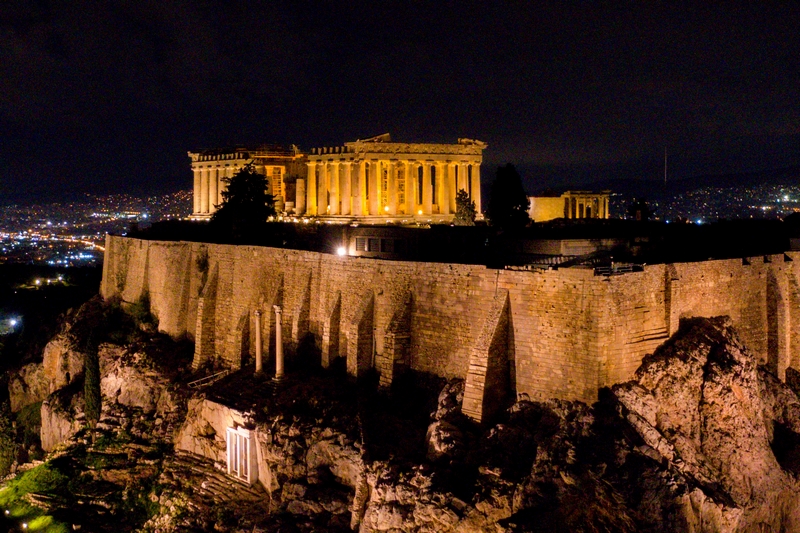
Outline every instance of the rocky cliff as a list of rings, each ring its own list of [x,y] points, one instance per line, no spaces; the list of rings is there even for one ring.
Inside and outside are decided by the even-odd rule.
[[[377,392],[369,381],[356,385],[335,372],[299,375],[279,385],[242,371],[191,397],[185,410],[183,389],[136,351],[107,346],[101,351],[102,385],[105,406],[100,431],[141,445],[174,442],[176,450],[161,448],[162,458],[149,464],[148,514],[136,525],[137,530],[166,532],[189,530],[243,531],[478,532],[523,532],[546,531],[693,532],[800,531],[800,400],[790,384],[800,381],[790,370],[784,385],[745,350],[727,318],[685,320],[676,334],[644,361],[632,380],[602,391],[595,405],[555,400],[535,403],[522,397],[491,426],[477,426],[461,413],[464,385],[459,379],[443,382],[410,375],[408,388],[396,387],[390,396]],[[257,446],[258,483],[249,487],[225,475],[227,427],[246,427]],[[81,426],[80,397],[63,390],[46,404],[60,398],[60,422]]]

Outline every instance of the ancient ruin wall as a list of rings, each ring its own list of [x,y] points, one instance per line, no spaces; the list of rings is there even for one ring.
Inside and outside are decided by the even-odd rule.
[[[730,315],[748,346],[781,375],[798,350],[797,330],[798,278],[796,255],[778,255],[751,261],[733,260],[648,266],[641,272],[599,277],[590,270],[566,269],[543,272],[493,270],[482,266],[378,260],[263,247],[164,242],[108,237],[101,294],[131,303],[147,291],[161,330],[174,336],[187,335],[197,340],[196,363],[204,358],[220,366],[239,367],[253,364],[256,308],[263,311],[261,326],[267,356],[274,354],[275,323],[272,305],[283,308],[283,336],[289,357],[300,343],[311,341],[329,358],[344,357],[353,373],[366,366],[385,368],[393,363],[447,377],[466,377],[471,353],[479,341],[497,291],[508,290],[508,364],[512,393],[524,393],[535,399],[555,397],[593,401],[599,387],[630,379],[642,359],[677,329],[680,317]],[[398,338],[408,355],[397,359]]]

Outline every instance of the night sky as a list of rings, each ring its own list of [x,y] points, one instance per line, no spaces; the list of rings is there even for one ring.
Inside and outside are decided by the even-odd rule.
[[[800,164],[800,4],[794,2],[711,5],[717,2],[446,2],[340,2],[68,1],[4,0],[0,12],[0,199],[65,197],[82,192],[164,192],[191,187],[187,150],[254,143],[296,144],[303,149],[332,145],[389,132],[396,141],[453,142],[460,136],[488,141],[483,174],[491,176],[495,165],[511,161],[521,169],[528,189],[608,178],[663,179],[663,147],[669,147],[671,178],[771,169]]]

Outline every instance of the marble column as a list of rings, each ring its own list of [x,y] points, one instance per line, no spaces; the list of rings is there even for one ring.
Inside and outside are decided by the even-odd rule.
[[[329,182],[330,198],[329,202],[330,204],[329,215],[339,215],[339,186],[340,182],[339,175],[339,162],[331,162],[329,166]]]
[[[397,189],[397,165],[396,160],[390,160],[388,167],[388,192],[387,197],[389,210],[385,212],[391,215],[397,215],[397,204],[398,200]]]
[[[209,195],[209,179],[208,170],[204,169],[202,172],[201,184],[200,193],[200,208],[199,212],[204,214],[208,213]]]
[[[317,161],[310,161],[306,164],[308,165],[308,170],[306,188],[307,193],[306,214],[312,216],[317,215],[317,184],[316,173]]]
[[[329,212],[328,184],[329,176],[327,162],[322,161],[319,168],[318,195],[318,214],[321,216],[326,216]]]
[[[344,175],[342,191],[342,202],[341,215],[351,215],[352,196],[352,192],[351,188],[352,184],[352,171],[353,161],[347,161],[343,163],[344,165]]]
[[[304,215],[306,208],[306,188],[305,179],[299,177],[296,181],[295,215]]]
[[[432,214],[432,195],[431,170],[432,163],[429,161],[422,162],[423,168],[423,214],[428,215]]]
[[[467,192],[469,192],[468,176],[467,165],[463,162],[458,163],[458,190],[464,190]]]
[[[366,162],[362,160],[354,163],[357,167],[353,193],[353,215],[358,216],[362,216],[365,212],[364,208],[365,202],[364,198],[366,193]]]
[[[255,365],[255,371],[258,375],[263,371],[262,355],[262,351],[261,312],[260,310],[256,310],[254,314],[255,316]]]
[[[456,212],[455,197],[457,191],[456,174],[456,163],[449,162],[447,165],[447,178],[448,196],[449,210],[454,213]]]
[[[222,166],[218,171],[217,180],[217,203],[220,204],[222,203],[222,192],[227,189],[227,183],[223,181],[224,175],[224,171]]]
[[[481,200],[480,168],[480,163],[474,163],[472,166],[472,200],[474,201],[477,215],[482,213]]]
[[[440,214],[450,214],[450,203],[449,198],[450,190],[447,175],[447,165],[442,163],[437,163],[437,183],[439,183],[439,195],[437,199]]]
[[[369,202],[369,215],[375,215],[379,214],[380,199],[379,182],[380,161],[371,159],[370,164],[368,192]]]
[[[412,161],[406,161],[404,166],[405,192],[405,215],[415,215],[416,195],[416,180],[413,173],[414,168]]]
[[[283,378],[284,374],[284,358],[282,336],[282,310],[280,306],[276,305],[275,304],[274,309],[276,317],[276,371],[274,379],[279,380]]]
[[[216,211],[216,204],[222,203],[218,201],[218,172],[217,168],[211,168],[209,176],[209,212],[212,213]]]
[[[199,205],[200,207],[201,184],[201,170],[194,167],[193,172],[194,181],[193,188],[193,213],[196,214],[200,212]]]

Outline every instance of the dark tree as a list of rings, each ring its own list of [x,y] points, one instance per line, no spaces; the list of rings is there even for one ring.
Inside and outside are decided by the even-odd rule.
[[[79,311],[78,316],[72,327],[71,332],[80,351],[84,357],[84,392],[85,414],[87,425],[93,430],[99,420],[102,406],[101,401],[99,355],[99,347],[106,329],[106,322],[105,311],[102,301],[98,298],[94,298],[86,303]]]
[[[85,412],[86,422],[93,430],[100,418],[102,406],[101,401],[100,375],[98,346],[94,344],[90,347],[88,347],[84,353],[84,390]]]
[[[8,400],[4,400],[0,405],[0,475],[4,476],[8,474],[16,457],[17,447],[15,440],[15,429],[12,422],[13,417]]]
[[[276,214],[273,196],[267,192],[269,188],[269,183],[265,175],[256,172],[252,163],[244,167],[232,177],[222,179],[228,185],[227,190],[222,192],[222,201],[212,218],[212,224],[219,229],[235,236],[249,235],[254,234],[265,225],[267,218]]]
[[[498,168],[495,179],[492,184],[487,213],[491,225],[506,230],[511,230],[525,227],[531,221],[528,213],[529,205],[529,200],[523,188],[520,176],[513,165],[507,164]]]
[[[644,199],[634,199],[627,209],[629,218],[638,221],[646,221],[654,214],[651,210],[646,200]]]
[[[457,191],[455,200],[456,206],[456,211],[453,223],[457,226],[475,226],[475,219],[477,215],[475,202],[470,199],[468,194],[463,188]]]

